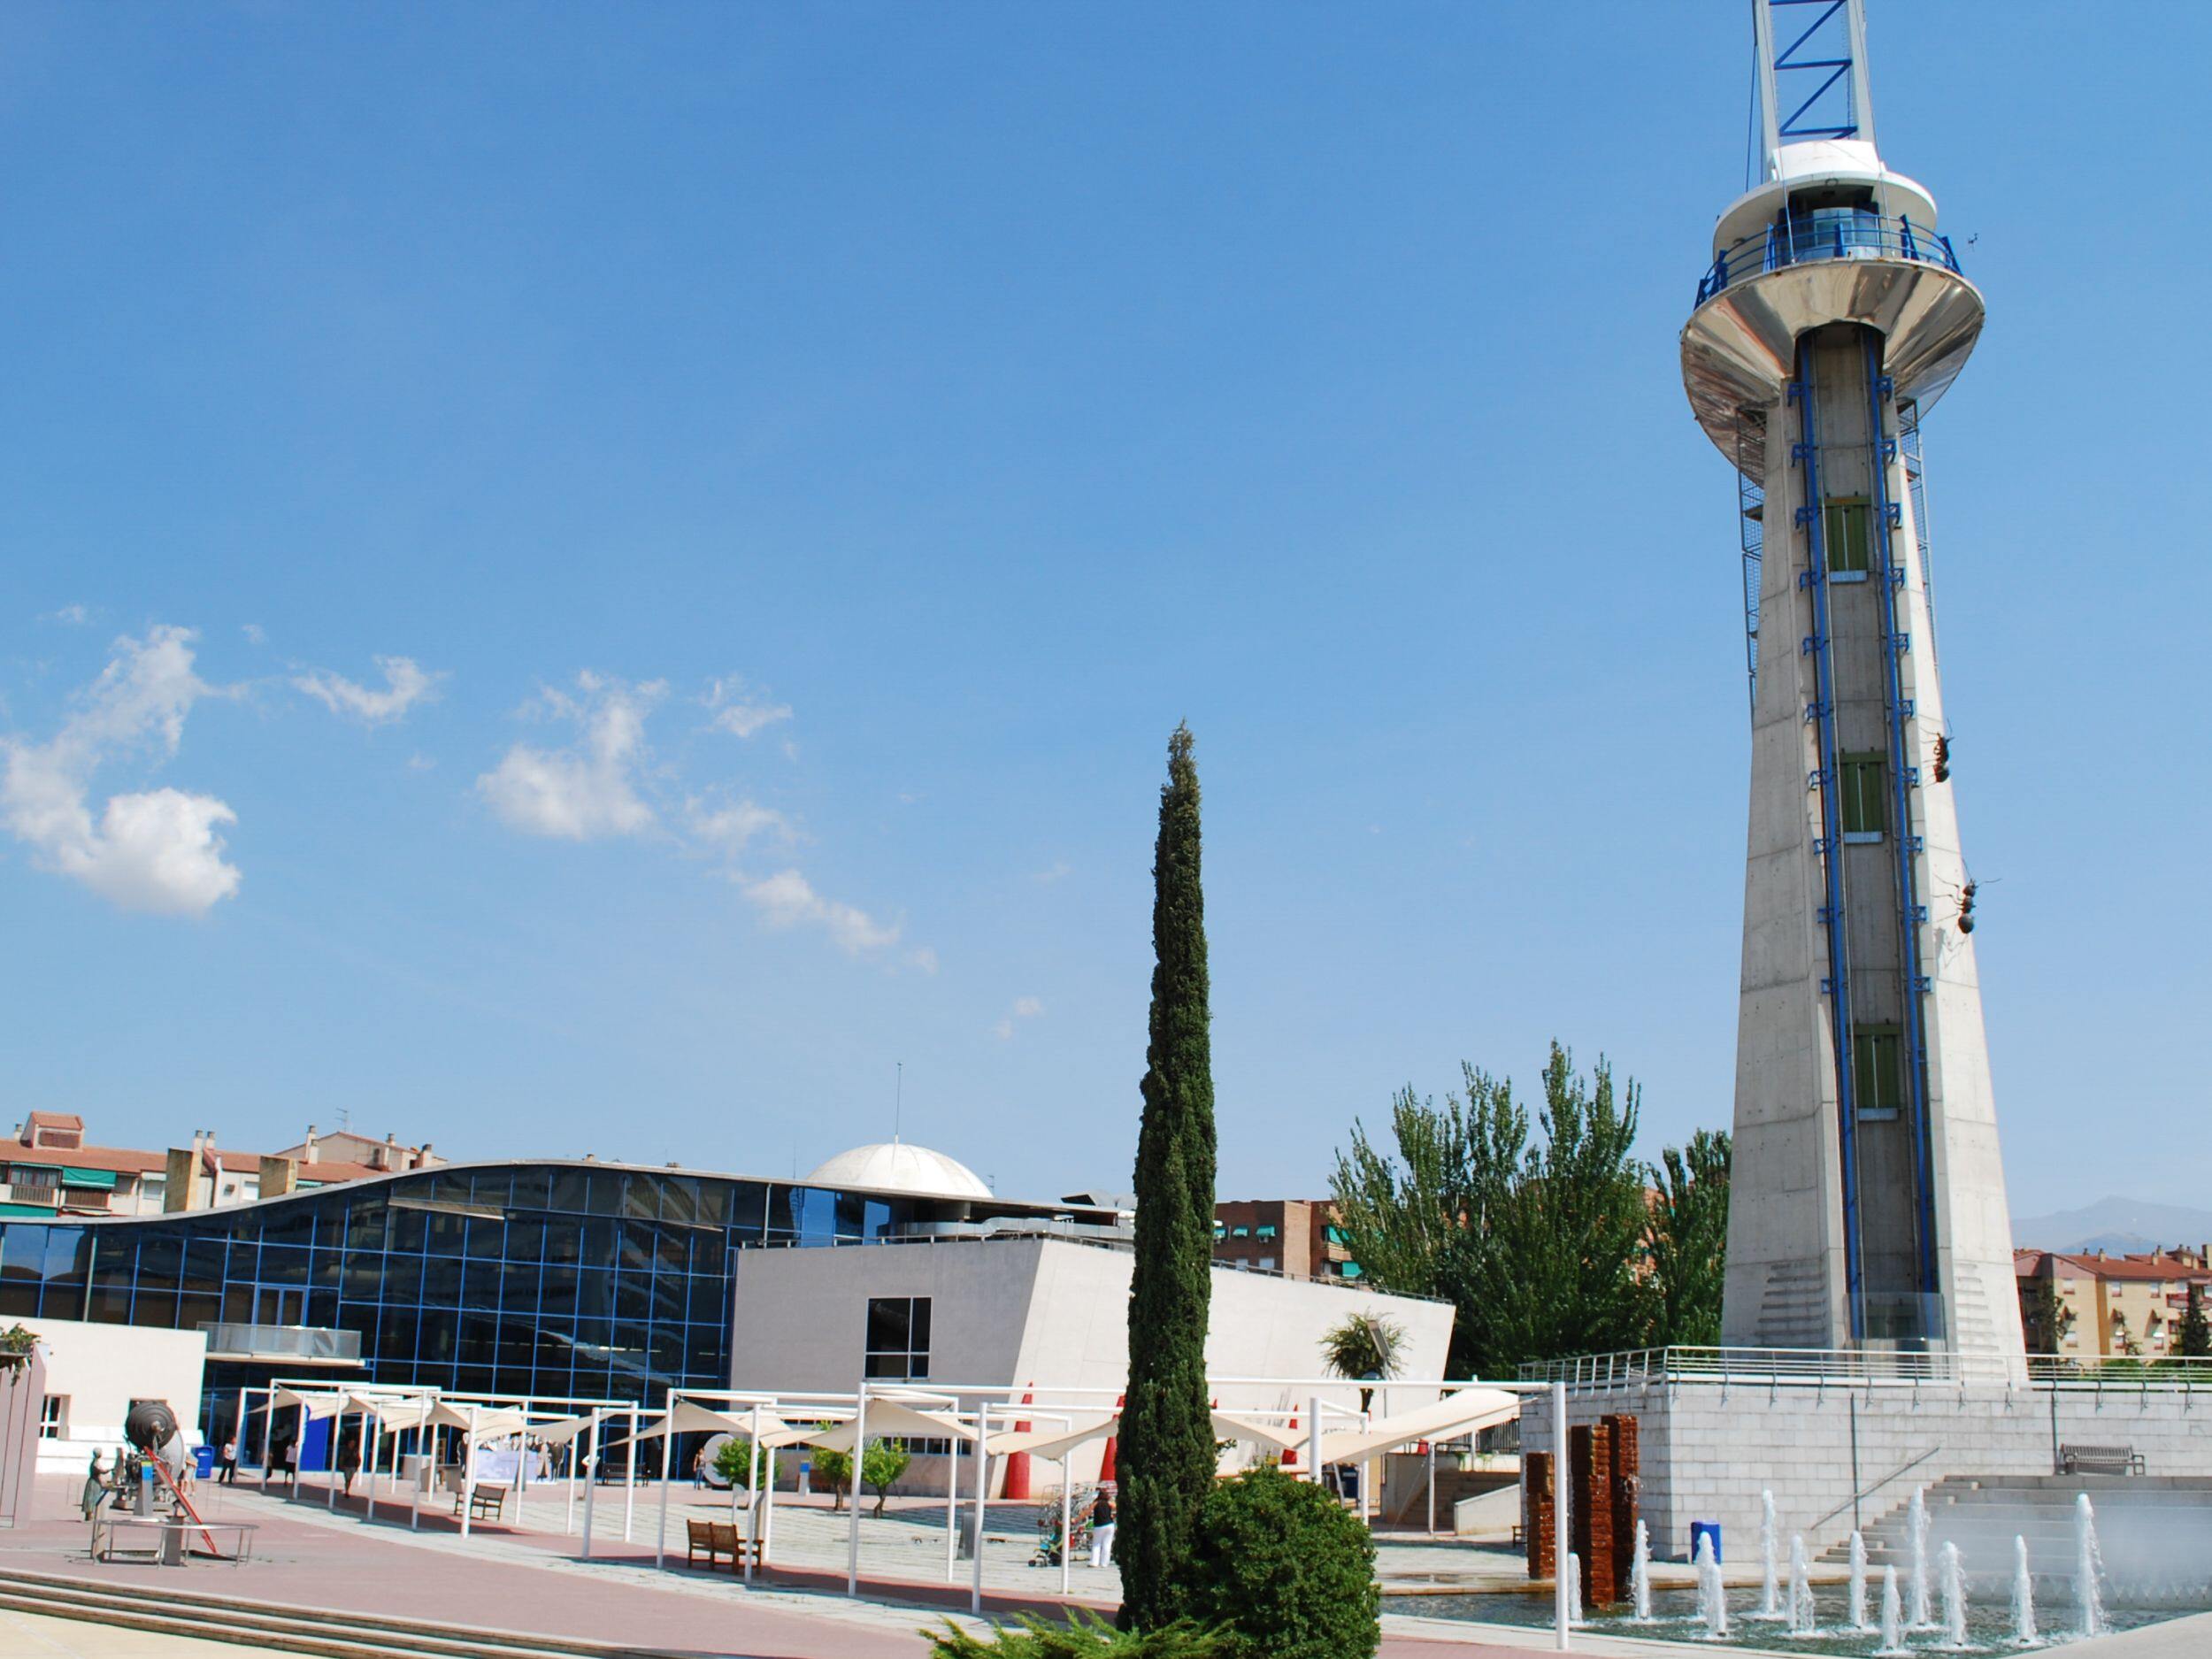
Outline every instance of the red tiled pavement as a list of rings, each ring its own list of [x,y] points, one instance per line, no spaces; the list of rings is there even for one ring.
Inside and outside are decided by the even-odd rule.
[[[635,1583],[635,1569],[651,1566],[651,1548],[601,1543],[590,1565],[574,1563],[575,1540],[487,1526],[509,1551],[517,1544],[546,1553],[546,1565],[460,1554],[451,1517],[423,1513],[423,1532],[447,1543],[430,1547],[382,1524],[355,1528],[286,1513],[286,1505],[201,1487],[200,1508],[207,1517],[259,1521],[254,1559],[236,1568],[202,1563],[182,1571],[87,1560],[73,1479],[46,1477],[37,1481],[35,1511],[28,1523],[0,1535],[0,1566],[105,1581],[157,1583],[163,1588],[292,1606],[748,1659],[925,1659],[930,1647],[918,1628],[935,1617],[928,1608],[879,1609],[866,1624],[841,1615],[842,1599],[825,1595],[822,1611],[754,1602],[719,1584],[690,1591]],[[1382,1659],[1524,1659],[1529,1648],[1393,1637],[1383,1642]],[[965,1592],[948,1586],[899,1583],[878,1586],[897,1601],[966,1606]],[[777,1573],[766,1580],[786,1592],[828,1590],[822,1575]],[[993,1596],[986,1609],[997,1616],[1021,1606],[1049,1610],[1052,1602]]]

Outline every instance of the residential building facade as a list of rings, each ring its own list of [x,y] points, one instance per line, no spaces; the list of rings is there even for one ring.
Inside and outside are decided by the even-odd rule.
[[[2193,1285],[2212,1317],[2212,1247],[2200,1245],[2142,1254],[2066,1253],[2022,1249],[2015,1253],[2016,1275],[2029,1352],[2076,1359],[2163,1358],[2178,1353],[2181,1326]]]
[[[1278,1273],[1294,1279],[1358,1280],[1363,1271],[1347,1247],[1342,1229],[1336,1224],[1334,1205],[1327,1201],[1227,1201],[1216,1206],[1213,1256],[1217,1262],[1233,1268]]]

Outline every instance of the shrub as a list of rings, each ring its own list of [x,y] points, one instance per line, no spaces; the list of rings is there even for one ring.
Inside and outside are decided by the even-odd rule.
[[[995,1629],[987,1640],[973,1637],[948,1623],[943,1632],[923,1631],[933,1641],[932,1659],[1229,1659],[1233,1650],[1226,1635],[1181,1622],[1140,1632],[1123,1632],[1098,1616],[1076,1608],[1064,1625],[1048,1624],[1031,1616],[1022,1616],[1016,1625]]]
[[[1267,1468],[1217,1485],[1200,1509],[1187,1573],[1193,1617],[1233,1633],[1228,1659],[1372,1659],[1379,1644],[1379,1593],[1374,1578],[1375,1547],[1365,1525],[1325,1489]]]
[[[750,1438],[741,1435],[730,1435],[718,1450],[713,1467],[727,1486],[741,1490],[749,1488],[752,1473],[753,1449]],[[773,1484],[773,1452],[764,1448],[759,1455],[765,1484]]]

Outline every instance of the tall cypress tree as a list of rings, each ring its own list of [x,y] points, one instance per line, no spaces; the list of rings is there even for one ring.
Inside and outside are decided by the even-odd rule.
[[[1129,1629],[1155,1628],[1172,1621],[1185,1606],[1185,1573],[1196,1514],[1213,1485],[1217,1462],[1205,1376],[1216,1169],[1207,957],[1201,873],[1200,792],[1187,726],[1179,726],[1169,743],[1169,780],[1163,790],[1156,856],[1155,949],[1148,1058],[1135,1174],[1134,1265],[1128,1315],[1128,1386],[1120,1430],[1120,1511],[1114,1552],[1123,1579],[1122,1625]]]

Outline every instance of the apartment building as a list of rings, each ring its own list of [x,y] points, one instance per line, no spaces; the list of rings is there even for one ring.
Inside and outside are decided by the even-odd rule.
[[[2208,1317],[2212,1317],[2212,1247],[2201,1245],[2139,1254],[2078,1253],[2016,1250],[2015,1269],[2029,1352],[2072,1358],[2166,1357],[2177,1351],[2180,1327],[2192,1285],[2198,1286]]]
[[[320,1137],[311,1125],[302,1142],[271,1155],[219,1148],[212,1131],[195,1131],[189,1146],[159,1150],[102,1146],[90,1143],[81,1115],[33,1110],[16,1128],[12,1141],[0,1145],[0,1217],[33,1218],[132,1217],[219,1208],[442,1163],[428,1146],[403,1146],[391,1135],[381,1141],[347,1132]]]
[[[1228,1201],[1216,1205],[1213,1256],[1217,1263],[1243,1270],[1278,1272],[1293,1279],[1356,1280],[1362,1277],[1361,1264],[1352,1259],[1342,1230],[1335,1224],[1333,1205],[1326,1201]]]

